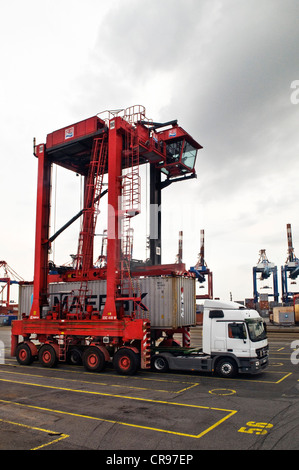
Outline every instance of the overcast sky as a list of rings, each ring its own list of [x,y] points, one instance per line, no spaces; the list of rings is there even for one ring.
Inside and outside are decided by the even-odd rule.
[[[1,72],[0,76],[1,136],[1,209],[0,258],[4,260],[27,281],[33,279],[37,160],[32,154],[32,141],[35,136],[38,143],[44,142],[48,133],[108,109],[125,108],[134,104],[144,104],[149,118],[162,122],[174,119],[202,145],[196,162],[197,179],[173,185],[163,190],[162,203],[163,244],[162,259],[164,263],[174,263],[178,248],[178,234],[181,229],[184,233],[183,258],[188,268],[196,263],[200,245],[200,229],[205,229],[205,250],[207,265],[214,273],[214,295],[228,301],[231,291],[234,301],[252,297],[252,267],[257,263],[260,249],[266,249],[269,260],[277,265],[279,271],[287,256],[286,223],[292,223],[294,251],[299,253],[298,183],[299,167],[298,155],[299,79],[299,0],[86,0],[35,0],[11,0],[0,4]],[[57,229],[80,209],[80,178],[59,169],[53,172],[56,194],[55,215],[51,219]],[[69,254],[77,251],[77,227],[57,238],[53,256],[59,265],[69,261]],[[146,210],[143,200],[143,214],[135,227],[135,258],[145,258]],[[299,291],[299,284],[291,288]]]

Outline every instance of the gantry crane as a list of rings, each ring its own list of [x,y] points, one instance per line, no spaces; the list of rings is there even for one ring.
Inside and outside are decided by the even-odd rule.
[[[207,266],[205,258],[205,250],[204,246],[205,240],[204,235],[204,231],[202,228],[200,231],[200,251],[198,255],[198,260],[195,266],[190,268],[190,272],[194,273],[199,283],[201,284],[205,281],[207,276],[208,282],[208,293],[203,295],[198,294],[196,297],[198,299],[213,299],[213,274]]]
[[[19,284],[19,282],[24,281],[22,277],[15,272],[8,264],[5,260],[0,260],[0,272],[3,271],[3,275],[0,278],[0,313],[6,313],[10,306],[10,286],[14,284]],[[6,294],[5,299],[3,296],[4,292]]]
[[[291,224],[287,224],[286,229],[287,227],[287,233],[288,255],[284,266],[281,266],[281,272],[282,294],[282,301],[286,304],[292,303],[294,295],[299,293],[294,291],[289,291],[288,283],[288,279],[291,279],[291,284],[296,283],[295,279],[296,280],[299,274],[299,260],[296,256],[294,252],[292,237],[292,233]]]
[[[188,180],[196,177],[195,166],[197,151],[202,148],[176,121],[159,123],[147,119],[144,106],[138,105],[124,109],[105,112],[48,134],[45,144],[34,144],[34,153],[38,160],[38,181],[36,215],[36,228],[33,300],[29,315],[13,323],[12,331],[12,355],[17,355],[19,362],[26,363],[37,355],[36,345],[29,338],[34,331],[42,345],[39,351],[39,357],[43,365],[52,365],[58,360],[65,360],[69,348],[79,343],[84,349],[84,365],[91,370],[100,369],[112,353],[117,371],[132,373],[139,362],[142,369],[150,366],[150,346],[152,338],[148,316],[137,318],[136,312],[142,303],[137,281],[143,276],[178,276],[185,268],[180,264],[161,264],[161,190],[175,182]],[[59,165],[84,177],[84,208],[60,229],[50,237],[50,217],[51,169],[53,164]],[[140,213],[140,180],[139,167],[144,164],[150,164],[150,205],[159,206],[158,217],[150,219],[150,263],[141,263],[132,270],[132,233],[131,220]],[[77,254],[73,258],[73,267],[49,265],[48,253],[52,242],[81,215],[82,221],[79,237]],[[108,191],[107,246],[105,262],[98,266],[94,264],[94,237],[99,205]],[[51,305],[49,287],[54,283],[69,283],[70,289],[74,283],[78,284],[78,290],[72,293],[72,303]],[[103,311],[94,312],[89,302],[91,282],[105,279],[106,285],[105,303]],[[125,305],[130,300],[134,305],[133,311],[125,313]],[[108,180],[108,189],[103,190],[104,174]],[[22,344],[17,343],[19,335],[26,339]],[[184,335],[185,325],[176,329]]]
[[[269,278],[272,274],[273,278],[273,293],[268,294],[268,296],[273,296],[275,302],[278,302],[279,293],[278,291],[277,268],[274,263],[270,262],[267,257],[265,249],[261,249],[259,253],[259,257],[257,265],[253,267],[253,287],[254,303],[257,304],[261,295],[257,288],[257,275],[260,274],[260,280],[262,281]]]

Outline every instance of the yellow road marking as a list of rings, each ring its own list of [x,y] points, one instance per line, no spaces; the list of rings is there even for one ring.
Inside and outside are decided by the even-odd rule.
[[[43,388],[47,388],[72,392],[104,396],[132,400],[166,405],[179,406],[198,409],[203,409],[211,411],[218,411],[228,413],[224,417],[205,430],[198,434],[190,434],[178,432],[157,428],[134,424],[115,420],[111,420],[68,412],[30,405],[14,402],[4,400],[0,400],[0,402],[13,404],[39,410],[52,412],[88,419],[112,423],[115,424],[154,431],[193,438],[199,438],[206,434],[213,429],[235,414],[238,411],[204,406],[173,402],[169,402],[161,400],[157,400],[119,395],[110,394],[101,392],[97,392],[73,389],[62,387],[57,387],[49,385],[44,385],[17,381],[5,379],[0,379],[0,381],[12,383],[17,383],[23,385],[35,386]]]
[[[293,374],[291,372],[287,374],[279,380],[274,383],[277,384],[281,382],[291,375]]]
[[[190,383],[191,385],[185,388],[178,390],[173,391],[171,390],[154,389],[150,388],[142,387],[131,386],[122,384],[121,385],[117,384],[98,382],[79,380],[80,383],[98,385],[103,386],[116,387],[120,388],[121,387],[125,387],[131,389],[137,390],[154,391],[165,393],[173,393],[177,394],[192,388],[200,384],[192,382],[187,382],[171,381],[163,380],[164,382],[177,383],[181,384],[182,383]],[[60,380],[74,382],[78,382],[78,379],[73,379],[62,377],[48,376],[11,371],[1,370],[0,368],[0,373],[11,374],[31,377],[46,378],[57,380]],[[94,375],[94,373],[90,373],[90,375]],[[149,380],[154,380],[153,378]],[[123,376],[118,376],[121,377]]]
[[[257,379],[258,375],[252,376],[252,378],[248,379],[242,378],[242,376],[240,375],[234,378],[226,378],[217,376],[209,375],[207,376],[203,375],[199,375],[198,378],[202,381],[205,379],[211,380],[226,381],[232,382],[233,380],[239,382],[247,382],[260,383],[264,383],[275,384],[280,382],[275,382],[264,380],[259,380]],[[285,373],[282,371],[276,372],[278,371],[271,371],[267,369],[262,373],[271,374],[275,373],[281,374]],[[279,380],[281,381],[288,377],[288,376],[292,374],[293,373],[289,373],[281,379]],[[182,378],[186,377],[187,378],[191,376],[186,375],[181,375]],[[171,376],[172,375],[176,375],[174,374],[168,373],[167,375]],[[275,360],[279,359],[280,358],[275,358]],[[271,366],[271,364],[268,365]]]
[[[14,380],[2,379],[1,377],[0,381],[5,382],[14,383],[24,385],[34,386],[44,388],[48,388],[58,390],[80,393],[96,395],[118,398],[143,401],[151,402],[155,403],[170,404],[182,406],[191,407],[210,409],[218,410],[223,411],[228,411],[222,409],[206,407],[197,405],[182,404],[173,402],[169,402],[161,400],[154,400],[146,398],[134,397],[107,393],[87,390],[73,389],[72,388],[60,387],[51,385],[39,384]]]
[[[195,382],[172,380],[159,378],[128,376],[117,375],[117,378],[129,380],[129,379],[147,381],[153,381],[170,383],[187,384],[191,384],[190,386],[182,389],[178,391],[168,391],[156,389],[149,389],[140,387],[140,390],[149,390],[161,392],[172,393],[180,393],[187,390],[199,385],[199,383]],[[293,373],[288,373],[277,381],[264,380],[260,380],[255,376],[249,379],[241,378],[239,375],[236,379],[228,378],[224,378],[211,375],[207,376],[197,376],[202,381],[207,378],[213,380],[230,381],[235,380],[239,382],[250,382],[259,383],[278,384]],[[87,372],[77,371],[62,369],[56,369],[56,372],[68,372],[77,374],[81,374],[94,375],[94,372]],[[268,374],[283,374],[283,371],[274,371],[266,370],[265,373]],[[107,383],[102,385],[120,387],[120,385]],[[190,376],[186,375],[181,375],[182,378],[190,378]],[[176,375],[171,373],[166,374],[170,377]],[[40,369],[40,367],[29,366],[31,368]],[[115,374],[109,375],[109,378],[115,376]],[[0,372],[7,372],[2,369],[0,369]],[[124,386],[135,389],[136,387]],[[276,361],[280,358],[275,358]],[[37,375],[32,374],[33,377]],[[6,367],[9,364],[5,364]],[[147,373],[144,370],[143,373]],[[71,378],[66,380],[72,380]],[[23,374],[26,375],[31,375],[29,374]]]
[[[6,423],[10,424],[15,425],[29,429],[36,430],[42,432],[44,432],[50,434],[55,434],[57,435],[58,434],[52,431],[36,427],[10,421],[2,419],[0,419],[0,421]],[[69,437],[69,435],[61,433],[59,433],[59,438],[58,438],[47,443],[41,445],[37,447],[30,449],[31,450],[35,450],[40,449],[49,445],[51,445],[55,443],[68,437]]]
[[[153,381],[171,383],[177,383],[179,384],[190,383],[191,385],[178,391],[168,391],[156,389],[151,389],[126,386],[128,388],[137,388],[141,390],[149,390],[161,392],[172,393],[181,393],[200,384],[197,382],[191,382],[165,379],[148,377],[128,376],[117,375],[118,378],[122,379],[131,380]],[[281,382],[293,373],[288,373],[277,381],[263,380],[258,380],[256,376],[250,379],[241,378],[240,376],[235,379],[239,382],[249,382],[260,383],[277,384]],[[88,372],[76,371],[68,369],[56,369],[56,372],[68,372],[77,374],[81,374],[94,375],[94,372]],[[206,378],[213,380],[232,381],[232,378],[223,378],[210,375],[208,377],[204,376],[197,376],[202,380]],[[269,371],[268,369],[264,372],[267,374],[276,373],[283,374],[283,371]],[[105,385],[115,387],[119,387],[123,385],[111,384],[107,383],[102,385]],[[166,374],[170,377],[175,376],[174,372]],[[182,378],[190,378],[190,375],[181,375]],[[29,366],[31,368],[40,369],[40,367]],[[115,374],[109,375],[109,378],[115,376]],[[0,368],[0,372],[7,372],[2,370]],[[148,373],[144,369],[143,373]],[[273,359],[277,360],[280,358],[275,358]],[[9,366],[9,364],[5,364],[5,366]],[[286,352],[281,354],[287,354]],[[29,375],[28,373],[23,375]],[[72,380],[71,378],[66,380]]]
[[[213,389],[209,391],[210,394],[221,395],[219,396],[231,395],[236,394],[236,390],[230,389],[225,389],[219,388],[221,389]]]
[[[199,383],[193,383],[191,386],[187,387],[176,392],[171,392],[174,393],[180,393],[195,387],[199,385]]]

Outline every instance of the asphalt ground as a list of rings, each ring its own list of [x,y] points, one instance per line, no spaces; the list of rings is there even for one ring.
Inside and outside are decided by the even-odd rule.
[[[0,344],[6,356],[0,362],[0,450],[101,450],[102,464],[126,464],[135,468],[146,462],[152,464],[195,464],[201,450],[299,450],[299,365],[295,364],[299,356],[299,332],[291,329],[269,331],[270,357],[269,367],[258,376],[240,375],[232,380],[200,373],[161,373],[150,371],[142,371],[132,377],[118,375],[113,369],[108,367],[101,373],[87,373],[83,367],[60,364],[55,368],[48,369],[35,362],[29,366],[20,366],[15,359],[10,357],[10,327],[1,327],[0,332]],[[191,330],[191,345],[200,346],[201,329],[197,327]],[[140,456],[140,460],[115,460],[129,458]]]

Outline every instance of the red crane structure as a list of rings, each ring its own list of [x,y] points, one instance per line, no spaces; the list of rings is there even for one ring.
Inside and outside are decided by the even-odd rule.
[[[7,313],[11,305],[10,300],[10,286],[13,284],[18,284],[23,281],[23,278],[16,273],[8,264],[5,260],[0,260],[0,274],[3,270],[3,274],[0,278],[0,293],[1,297],[0,302],[0,313]],[[5,292],[6,294],[6,298],[2,297]],[[16,304],[13,305],[16,306]]]
[[[192,276],[182,264],[161,264],[161,212],[156,220],[151,220],[151,231],[156,233],[150,240],[150,261],[134,265],[132,258],[132,233],[131,220],[141,211],[139,165],[150,164],[150,203],[161,205],[161,189],[172,183],[196,177],[195,166],[197,151],[202,147],[175,121],[160,124],[147,119],[144,106],[136,105],[126,109],[105,112],[48,134],[45,143],[34,145],[34,153],[38,160],[38,174],[33,299],[30,312],[12,324],[12,352],[22,364],[30,363],[37,355],[44,366],[53,366],[57,361],[66,359],[68,352],[79,344],[83,347],[83,362],[88,370],[101,370],[112,355],[115,368],[122,373],[134,373],[137,367],[150,368],[150,356],[151,334],[150,321],[146,314],[141,319],[137,312],[142,300],[135,287],[141,277],[174,275],[185,271],[185,276]],[[64,226],[50,237],[49,231],[51,182],[51,168],[53,163],[84,176],[84,208]],[[72,267],[49,267],[48,253],[51,245],[61,232],[82,215],[82,221],[78,243],[78,249]],[[97,267],[94,263],[94,238],[99,205],[108,191],[107,246],[106,262]],[[103,312],[95,311],[90,304],[90,282],[106,280],[106,298]],[[64,283],[70,286],[72,294],[71,302],[49,305],[49,284]],[[34,332],[41,345],[39,351],[30,338]],[[134,306],[131,312],[125,311],[125,306],[129,299]],[[108,189],[103,190],[104,174],[108,179]],[[74,283],[79,286],[76,293],[72,288]],[[19,335],[25,339],[19,344]],[[176,329],[182,333],[184,328]]]

